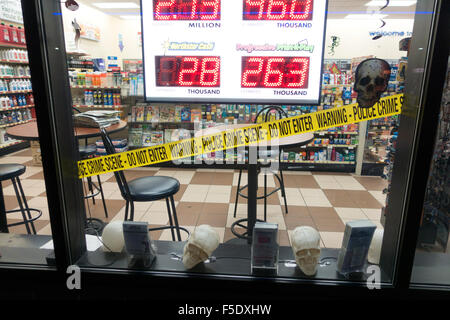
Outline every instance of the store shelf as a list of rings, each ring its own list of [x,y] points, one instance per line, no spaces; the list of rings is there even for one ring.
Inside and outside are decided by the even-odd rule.
[[[127,106],[125,105],[118,105],[114,106],[108,105],[73,105],[73,107],[78,108],[99,108],[106,109],[104,108],[115,109],[119,109],[124,108]]]
[[[0,59],[0,63],[4,63],[19,64],[27,64],[30,62],[26,61],[13,60],[5,59]]]
[[[358,132],[354,131],[316,131],[318,132],[314,132],[314,134],[322,135],[337,134],[345,134],[354,135],[358,135]]]
[[[30,90],[17,90],[13,91],[0,91],[0,95],[13,94],[27,93],[31,93],[34,91]]]
[[[344,148],[348,148],[352,149],[357,147],[357,144],[352,145],[338,144],[319,145],[313,144],[309,144],[301,147],[302,148],[311,147],[324,148],[331,147]]]
[[[0,125],[0,128],[4,128],[13,126],[21,124],[27,123],[33,120],[31,120],[31,119],[29,120],[22,121],[11,123]]]
[[[0,48],[14,48],[27,49],[27,46],[25,45],[17,44],[1,43],[0,44]]]
[[[35,105],[26,105],[22,106],[13,107],[5,108],[0,108],[0,111],[7,111],[21,109],[25,109],[35,107]]]
[[[286,163],[299,163],[306,164],[356,164],[356,161],[338,161],[324,160],[320,161],[310,160],[281,160],[281,162]]]
[[[107,90],[108,89],[121,89],[121,87],[119,86],[90,86],[74,85],[76,86],[71,86],[72,89],[99,89],[99,90],[103,89]]]
[[[0,79],[31,79],[31,77],[29,76],[11,76],[7,75],[9,76],[0,76]]]
[[[89,56],[90,54],[83,52],[66,52],[67,55],[72,56]]]

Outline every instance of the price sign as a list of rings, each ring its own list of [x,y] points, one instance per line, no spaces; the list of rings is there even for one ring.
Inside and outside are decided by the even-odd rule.
[[[315,104],[319,102],[324,43],[327,0],[153,0],[141,2],[143,34],[143,44],[145,95],[146,100],[152,102],[241,103],[264,104]]]

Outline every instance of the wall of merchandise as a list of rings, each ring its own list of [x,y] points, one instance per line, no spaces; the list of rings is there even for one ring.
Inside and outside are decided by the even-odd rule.
[[[20,1],[1,1],[0,4],[0,37],[0,155],[4,155],[22,148],[29,146],[29,142],[13,139],[6,135],[6,128],[28,122],[35,118],[35,107],[31,81],[30,70],[28,63],[28,54],[26,48],[24,25],[20,23],[22,15],[20,5]],[[17,10],[13,10],[15,7],[10,3],[17,2],[19,6]]]

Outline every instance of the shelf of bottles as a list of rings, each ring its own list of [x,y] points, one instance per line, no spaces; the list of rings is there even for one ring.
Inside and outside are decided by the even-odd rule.
[[[25,33],[23,26],[19,26],[7,25],[1,22],[0,27],[0,148],[3,154],[8,154],[8,148],[26,142],[19,140],[11,139],[5,134],[8,127],[26,123],[32,120],[34,113],[34,98],[32,92],[30,69],[28,65],[28,53],[26,49]]]

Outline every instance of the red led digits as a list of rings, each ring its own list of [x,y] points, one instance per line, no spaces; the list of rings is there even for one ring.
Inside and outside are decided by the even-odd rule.
[[[252,87],[257,88],[295,88],[299,89],[308,87],[308,78],[310,57],[242,57],[242,65],[241,88],[248,88]]]
[[[155,56],[156,74],[156,86],[185,87],[220,87],[220,57],[213,56],[209,57],[205,56]]]
[[[312,20],[313,0],[245,0],[243,8],[243,20]]]
[[[242,64],[242,71],[243,69],[242,78],[242,87],[256,87],[260,80],[262,69],[263,69],[264,61],[262,58],[247,57],[243,57]],[[247,61],[244,62],[244,58],[247,58]]]
[[[264,83],[264,87],[275,87],[277,88],[281,86],[283,78],[283,72],[280,70],[283,70],[285,62],[285,58],[268,58],[267,62],[264,80],[263,85]]]
[[[178,82],[180,86],[190,86],[194,83],[194,79],[195,75],[198,71],[199,59],[195,57],[184,57],[181,62],[181,70],[179,73]],[[185,81],[186,78],[191,80]]]
[[[221,0],[173,0],[169,1],[157,0],[153,0],[153,11],[154,20],[163,20],[167,21],[182,20],[220,20],[220,14]]]
[[[206,57],[202,59],[202,64],[200,78],[200,86],[208,86],[213,87],[217,85],[219,79],[220,59],[216,57]],[[206,81],[209,80],[211,81]]]

